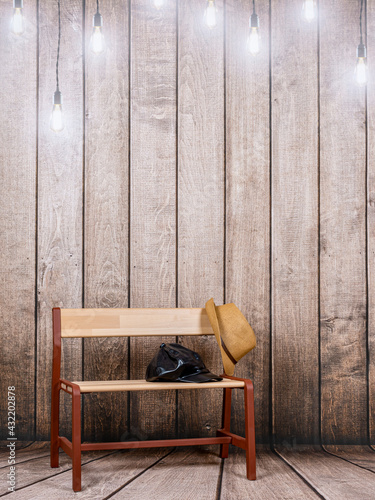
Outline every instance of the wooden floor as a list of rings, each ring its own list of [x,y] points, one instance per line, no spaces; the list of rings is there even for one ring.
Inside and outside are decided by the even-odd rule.
[[[182,500],[277,499],[312,499],[321,498],[332,500],[357,500],[375,499],[375,450],[366,446],[327,446],[323,448],[300,447],[279,449],[275,451],[259,446],[257,454],[257,481],[248,481],[245,477],[245,457],[243,452],[232,449],[228,459],[222,460],[218,457],[218,447],[201,447],[165,449],[127,450],[111,452],[84,452],[82,460],[82,491],[74,494],[71,488],[71,460],[61,451],[59,469],[51,469],[49,465],[49,443],[18,443],[21,448],[16,451],[17,490],[12,495],[11,500],[40,499],[60,500],[65,499],[109,499]],[[0,451],[0,496],[7,496],[8,453],[3,444]]]

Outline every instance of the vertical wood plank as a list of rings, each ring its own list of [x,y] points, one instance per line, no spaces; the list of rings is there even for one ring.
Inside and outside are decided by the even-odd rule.
[[[322,443],[360,443],[367,435],[366,380],[366,231],[365,221],[366,173],[365,90],[356,86],[353,76],[356,59],[356,48],[359,42],[359,22],[360,2],[321,1],[321,24],[320,47],[320,97],[321,177],[321,317]]]
[[[270,234],[269,135],[269,61],[268,30],[269,20],[268,3],[257,3],[257,13],[260,19],[261,51],[256,57],[249,54],[246,49],[249,20],[252,10],[247,0],[226,0],[226,168],[227,180],[226,201],[226,302],[234,302],[245,315],[255,331],[258,346],[236,366],[236,376],[252,378],[255,389],[255,407],[257,439],[266,442],[269,438],[269,382],[270,294],[269,288],[270,272]],[[234,391],[233,411],[235,423],[235,432],[243,432],[243,414],[239,411],[243,403],[242,391]]]
[[[4,0],[0,0],[0,87],[1,91],[0,108],[2,119],[0,130],[0,232],[0,296],[1,310],[0,314],[1,387],[2,397],[0,411],[4,417],[1,432],[4,440],[8,437],[7,426],[7,394],[8,386],[16,386],[16,438],[28,440],[34,438],[35,382],[35,256],[36,174],[36,92],[37,81],[36,58],[37,34],[36,0],[25,3],[24,12],[26,27],[24,34],[18,36],[11,33],[10,22],[13,12],[12,3]]]
[[[83,94],[82,61],[82,2],[78,0],[61,3],[61,40],[59,73],[65,119],[65,129],[59,133],[53,132],[49,126],[53,94],[55,90],[55,67],[58,33],[57,2],[39,2],[39,125],[38,150],[39,154],[38,177],[38,251],[37,274],[38,300],[37,332],[38,338],[37,363],[37,439],[49,439],[50,415],[50,395],[52,360],[52,328],[51,311],[53,306],[70,307],[82,307],[82,191],[83,133],[82,98]],[[69,377],[81,379],[81,338],[62,342],[62,374]],[[71,396],[62,397],[62,432],[69,437],[71,428]]]
[[[307,23],[302,19],[300,0],[278,1],[272,4],[271,48],[272,84],[272,355],[272,381],[273,429],[276,441],[291,440],[295,442],[315,442],[319,436],[319,380],[318,281],[318,99],[317,77],[318,63],[317,22]]]
[[[212,31],[203,24],[205,3],[199,0],[183,1],[179,2],[178,124],[178,307],[204,307],[206,301],[213,297],[217,305],[222,304],[224,299],[224,155],[224,91],[223,40],[224,32],[223,1],[217,1],[218,24]],[[215,391],[203,396],[199,391],[189,391],[178,395],[178,417],[179,433],[183,436],[212,434],[221,422],[221,394]],[[209,369],[214,372],[222,372],[220,353],[214,337],[205,337],[198,339],[183,337],[180,342],[199,353]]]
[[[149,0],[133,0],[131,15],[131,197],[130,220],[130,307],[175,307],[176,303],[176,153],[176,3],[170,0],[158,12]],[[172,436],[175,432],[175,390],[156,394],[154,392],[130,395],[131,434],[138,438]],[[130,339],[130,356],[131,378],[144,378],[147,366],[161,344],[161,339],[134,339]],[[163,338],[163,341],[173,341],[175,338]]]
[[[84,287],[85,307],[127,307],[128,303],[128,96],[129,35],[128,30],[128,2],[120,0],[100,3],[100,12],[103,17],[103,30],[107,50],[101,55],[93,54],[89,47],[92,30],[93,15],[96,11],[96,1],[90,0],[86,5],[86,66],[85,81],[86,85],[85,104],[86,111],[85,148],[85,254]],[[127,432],[127,393],[110,394],[91,394],[84,397],[84,439],[91,441],[120,441]],[[84,339],[84,379],[91,380],[128,379],[128,339]]]
[[[375,283],[375,82],[372,72],[367,87],[367,145],[368,149],[367,206],[367,224],[368,246],[367,251],[368,259],[367,263],[368,269],[368,336],[369,362],[369,377],[368,381],[369,391],[369,406],[368,410],[369,420],[369,433],[370,441],[374,446],[375,442],[375,292],[373,284]],[[367,47],[370,54],[375,53],[375,2],[370,0],[367,4]]]

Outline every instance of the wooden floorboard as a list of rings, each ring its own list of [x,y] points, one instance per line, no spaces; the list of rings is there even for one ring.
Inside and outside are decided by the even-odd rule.
[[[218,453],[198,448],[191,448],[187,449],[179,449],[170,454],[163,460],[111,497],[117,500],[125,499],[172,500],[185,500],[189,499],[200,500],[216,500],[221,470],[221,460]]]
[[[219,459],[219,447],[189,447],[170,449],[151,449],[83,452],[82,457],[82,491],[76,494],[72,490],[72,479],[71,460],[63,451],[60,455],[60,468],[51,469],[49,463],[49,443],[41,442],[31,443],[19,442],[16,454],[18,463],[16,467],[17,489],[11,498],[15,500],[48,499],[55,498],[59,500],[78,498],[105,500],[109,499],[186,500],[230,500],[235,499],[294,500],[322,498],[326,500],[373,500],[375,496],[375,451],[366,446],[341,446],[279,448],[275,453],[266,447],[257,446],[257,481],[248,481],[245,472],[245,453],[232,447],[226,460]],[[7,496],[6,473],[6,443],[1,442],[0,456],[3,467],[0,471],[0,496]]]
[[[224,461],[224,465],[220,500],[245,499],[259,500],[290,499],[302,499],[307,500],[320,498],[288,465],[275,454],[269,450],[261,450],[257,452],[257,481],[248,481],[245,474],[245,453],[241,450],[239,451],[230,453],[229,457]]]
[[[328,453],[334,455],[358,466],[366,469],[375,473],[375,451],[371,447],[367,446],[351,446],[339,445],[341,446],[333,445],[326,445],[322,448]]]
[[[166,455],[171,452],[165,449],[157,449],[153,450],[136,450],[113,452],[108,456],[108,452],[84,452],[82,462],[82,491],[78,493],[72,493],[72,472],[70,468],[62,472],[57,469],[50,469],[49,460],[43,459],[43,463],[39,465],[40,469],[40,480],[31,485],[16,492],[16,496],[11,497],[15,500],[48,499],[54,498],[61,500],[76,498],[85,499],[104,499]],[[30,478],[30,470],[21,471],[20,466],[17,470],[17,481],[21,481],[24,472]],[[48,478],[49,472],[54,470],[58,474]],[[97,459],[87,458],[95,455]],[[70,467],[72,462],[67,458]],[[43,475],[47,479],[41,480]]]
[[[37,441],[35,442],[31,441],[29,442],[20,442],[16,444],[15,459],[16,463],[20,463],[29,460],[37,458],[41,458],[43,456],[49,456],[50,450],[50,442]],[[8,441],[0,441],[0,468],[7,467],[7,460],[9,456],[9,451],[7,447]]]
[[[71,483],[71,474],[72,460],[64,453],[60,453],[60,466],[57,468],[50,468],[50,455],[44,455],[39,458],[20,463],[16,467],[16,488],[21,491],[16,494],[20,495],[23,488],[27,487],[36,483],[36,486],[40,488],[42,493],[44,490],[44,482],[47,478],[51,478],[54,483],[56,481],[55,477],[67,471],[68,471],[68,478],[67,483]],[[82,454],[82,464],[83,464],[107,455],[114,452],[93,451]],[[0,496],[6,494],[8,490],[7,478],[6,475],[9,471],[7,467],[0,470]]]
[[[374,500],[375,496],[375,476],[373,472],[362,468],[341,458],[328,453],[322,449],[310,449],[301,450],[297,449],[289,450],[278,450],[281,457],[308,483],[326,500]]]

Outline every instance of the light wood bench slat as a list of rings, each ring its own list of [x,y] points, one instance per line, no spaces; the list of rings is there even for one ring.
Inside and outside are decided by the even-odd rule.
[[[198,383],[168,382],[148,382],[145,380],[126,380],[104,381],[74,381],[73,383],[79,385],[81,393],[98,392],[126,391],[153,390],[195,389],[236,388],[244,387],[244,381],[228,380],[222,379],[224,380],[216,382]]]
[[[151,308],[123,309],[99,309],[92,308],[88,309],[61,309],[61,336],[66,338],[138,336],[213,335],[213,331],[206,312],[204,308],[167,308],[163,309]]]

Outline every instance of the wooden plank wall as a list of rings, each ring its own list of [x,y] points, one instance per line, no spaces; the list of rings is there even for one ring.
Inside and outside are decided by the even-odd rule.
[[[218,26],[211,31],[203,24],[201,0],[179,1],[178,76],[178,226],[178,307],[202,307],[211,296],[219,304],[224,302],[224,96],[224,66],[223,51],[224,23],[222,2],[218,2]],[[209,391],[202,399],[196,391],[180,394],[178,402],[178,417],[179,433],[189,436],[204,432],[212,434],[220,421],[221,416],[219,391]],[[202,354],[205,362],[215,374],[221,370],[220,357],[213,337],[196,338],[181,337],[181,342],[187,347]],[[201,420],[196,418],[197,412],[202,416]]]
[[[372,284],[375,282],[375,80],[371,80],[368,85],[367,92],[367,184],[367,225],[366,229],[367,233],[367,283],[368,317],[367,341],[369,361],[369,376],[368,381],[369,395],[369,438],[371,443],[375,444],[375,291]],[[375,8],[370,8],[367,13],[367,44],[370,51],[375,50]],[[373,1],[368,6],[373,7]]]
[[[151,7],[149,0],[133,0],[131,12],[131,67],[130,178],[130,307],[176,307],[176,115],[176,18],[177,8],[174,3],[159,11]],[[175,434],[176,418],[176,391],[167,391],[159,395],[153,392],[141,394],[130,394],[130,435],[137,439],[154,438],[158,436],[171,437]],[[148,363],[160,347],[161,338],[137,339],[130,339],[130,378],[144,378]],[[176,338],[166,337],[165,341],[174,342]]]
[[[271,197],[272,209],[271,225],[272,229],[272,399],[273,431],[277,440],[294,442],[304,436],[309,441],[319,434],[319,332],[318,309],[319,305],[318,282],[318,87],[317,21],[307,24],[298,14],[301,4],[298,0],[286,2],[276,2],[272,8],[271,33],[272,161]],[[294,375],[297,361],[298,376]],[[302,366],[298,360],[306,360]],[[299,394],[306,394],[301,400]]]
[[[115,0],[102,4],[101,11],[106,26],[105,41],[107,49],[105,54],[96,55],[90,50],[85,51],[85,111],[84,222],[84,307],[127,307],[129,298],[128,289],[129,274],[128,269],[128,228],[129,212],[128,201],[129,114],[129,80],[128,76],[129,38],[123,36],[123,28],[129,24],[129,6],[127,2]],[[127,394],[92,394],[84,397],[84,440],[102,440],[104,427],[107,438],[118,441],[127,431]],[[99,370],[101,379],[120,379],[128,377],[128,341],[123,339],[84,339],[84,355],[83,376],[87,381],[98,376]],[[85,5],[85,41],[88,46],[92,32],[93,14],[96,10],[96,1],[92,0]],[[121,406],[122,412],[116,411]]]
[[[226,36],[225,40],[226,74],[226,249],[225,302],[234,302],[251,321],[252,326],[257,333],[257,347],[251,354],[243,359],[236,370],[238,376],[250,376],[254,383],[256,394],[256,412],[258,416],[257,435],[258,439],[268,436],[270,423],[269,379],[270,339],[270,181],[269,72],[269,6],[264,2],[260,4],[257,10],[261,22],[262,36],[262,51],[255,57],[249,57],[244,44],[247,32],[249,5],[247,1],[226,0]],[[243,413],[235,412],[233,425],[237,432],[243,432]],[[234,391],[234,404],[241,407],[242,393]]]
[[[321,276],[320,284],[321,302],[321,318],[322,438],[324,442],[345,443],[348,433],[356,443],[366,439],[368,425],[366,365],[366,326],[367,319],[366,270],[366,90],[353,84],[353,69],[351,49],[358,41],[358,26],[349,22],[358,15],[358,6],[355,2],[344,4],[338,0],[321,2],[321,16],[335,18],[335,23],[322,23],[320,38],[320,145],[320,209],[321,213],[320,222],[321,231],[320,254]],[[342,41],[337,44],[338,35]],[[337,63],[332,66],[332,58]]]
[[[2,432],[6,432],[7,420],[7,403],[6,396],[8,386],[15,386],[17,396],[17,437],[26,438],[35,434],[35,252],[36,230],[36,174],[35,161],[37,149],[37,123],[35,119],[37,107],[37,81],[38,77],[37,64],[37,4],[36,0],[29,2],[25,7],[26,29],[25,36],[20,37],[12,34],[9,29],[9,23],[12,13],[12,5],[5,0],[0,1],[0,64],[2,69],[0,73],[0,111],[3,118],[2,123],[14,123],[13,127],[4,126],[0,127],[0,227],[0,324],[1,386],[2,400],[0,404],[2,419]],[[24,362],[24,370],[19,370],[21,358]]]
[[[0,250],[1,267],[0,314],[3,385],[17,385],[19,439],[48,439],[52,356],[51,307],[202,307],[211,296],[219,304],[235,301],[253,326],[258,340],[256,349],[239,362],[236,373],[255,380],[257,441],[278,443],[375,443],[375,372],[375,294],[374,79],[365,89],[354,86],[353,77],[359,34],[360,0],[319,0],[319,19],[309,24],[301,19],[302,0],[256,0],[262,38],[260,55],[252,58],[245,50],[251,4],[248,0],[217,0],[218,26],[210,31],[203,23],[204,0],[167,0],[159,12],[149,0],[111,0],[100,3],[106,42],[106,53],[96,57],[88,48],[96,0],[61,0],[62,34],[60,57],[60,83],[67,127],[58,135],[48,129],[55,82],[57,38],[57,2],[25,2],[26,33],[21,37],[11,37],[7,23],[12,11],[8,1],[0,0],[1,20],[0,45],[0,109],[4,118],[0,124],[1,160]],[[213,434],[220,422],[220,390],[197,393],[87,395],[83,397],[84,439],[113,440]],[[63,374],[79,379],[140,378],[161,341],[144,339],[66,339],[63,352]],[[200,352],[211,370],[221,372],[220,358],[214,337],[194,339],[170,337]],[[375,2],[367,1],[364,16],[369,58],[374,50]],[[243,432],[241,398],[234,397],[232,427]],[[70,399],[64,394],[60,413],[66,422],[70,414]],[[1,415],[5,416],[5,399],[1,400]],[[62,429],[69,436],[69,424]]]

